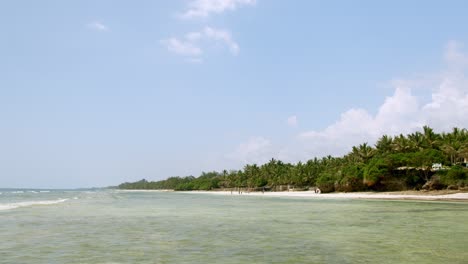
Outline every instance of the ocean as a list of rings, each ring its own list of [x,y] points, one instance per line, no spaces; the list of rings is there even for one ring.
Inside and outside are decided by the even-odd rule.
[[[115,190],[24,190],[0,189],[0,263],[426,263],[468,263],[468,203],[443,201],[400,201],[249,196],[166,192],[131,192]]]

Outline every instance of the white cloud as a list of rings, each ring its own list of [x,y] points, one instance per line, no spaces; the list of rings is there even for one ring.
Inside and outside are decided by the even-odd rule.
[[[460,51],[463,46],[462,44],[456,41],[453,40],[448,42],[444,56],[445,61],[450,65],[456,67],[462,67],[468,65],[468,56]]]
[[[266,152],[261,148],[250,148],[249,155],[254,157],[258,160],[267,160],[273,156],[285,161],[295,162],[312,158],[316,156],[320,157],[328,155],[336,156],[345,154],[350,151],[352,146],[366,142],[374,144],[378,138],[384,134],[393,135],[410,133],[421,129],[423,125],[429,125],[437,131],[450,131],[453,127],[468,128],[468,78],[467,74],[468,56],[460,50],[461,45],[455,42],[450,42],[445,51],[444,58],[447,68],[440,74],[433,75],[423,79],[393,81],[394,93],[383,101],[376,114],[372,114],[361,108],[353,108],[341,114],[340,118],[322,130],[303,131],[295,139],[291,139],[287,145],[277,146],[269,142],[268,147],[270,151]],[[416,96],[411,91],[422,84],[425,88],[426,95]],[[292,123],[294,118],[290,117]]]
[[[262,137],[252,137],[246,142],[239,145],[233,153],[226,155],[228,159],[240,162],[243,164],[247,164],[256,163],[261,164],[266,162],[273,157],[273,151],[271,142],[269,140]]]
[[[252,5],[256,5],[256,0],[191,0],[188,6],[188,10],[184,12],[181,16],[183,18],[190,19],[188,18],[207,17],[212,14],[219,14],[224,12],[228,10],[235,10],[241,6]]]
[[[409,133],[420,129],[424,125],[428,125],[439,131],[447,131],[454,127],[468,127],[468,81],[465,68],[468,64],[468,57],[460,51],[461,45],[455,42],[450,42],[447,46],[444,57],[448,70],[439,75],[430,82],[426,80],[402,80],[392,82],[395,90],[393,95],[386,98],[384,102],[380,107],[376,115],[372,115],[363,109],[351,109],[344,113],[340,119],[323,130],[319,131],[310,131],[301,133],[299,137],[302,142],[307,143],[310,150],[310,155],[324,155],[329,149],[330,154],[339,155],[343,154],[350,150],[351,146],[365,142],[374,143],[381,135],[386,134],[392,135]],[[418,97],[412,94],[411,90],[417,83],[423,83],[431,89],[425,89],[431,94],[431,100],[424,102],[422,97]]]
[[[208,39],[223,43],[228,46],[228,47],[230,51],[233,55],[237,55],[239,52],[239,45],[232,39],[231,35],[228,31],[224,30],[218,30],[210,27],[206,27],[203,31],[204,36]]]
[[[435,127],[446,130],[454,126],[463,127],[468,127],[468,79],[462,74],[456,74],[446,73],[439,86],[432,94],[432,101],[422,107],[423,120],[428,124]]]
[[[421,116],[418,98],[412,95],[408,88],[397,86],[393,95],[386,98],[384,102],[380,107],[376,115],[372,115],[365,110],[353,108],[343,113],[339,120],[320,131],[310,131],[304,132],[299,135],[299,139],[308,151],[305,154],[310,157],[316,156],[335,155],[341,155],[349,151],[352,146],[366,142],[375,142],[377,138],[384,134],[389,134],[393,135],[401,133],[407,133],[421,127],[424,123],[421,120]]]
[[[288,125],[292,127],[296,127],[298,124],[297,116],[293,115],[293,116],[288,117],[287,122]]]
[[[202,62],[201,56],[205,48],[211,47],[213,44],[216,45],[222,44],[220,45],[226,46],[232,55],[237,55],[240,50],[239,45],[233,40],[231,35],[228,31],[221,29],[217,29],[210,27],[206,27],[202,30],[197,32],[192,32],[185,34],[185,36],[179,39],[174,37],[160,41],[169,51],[179,55],[186,56],[190,57],[189,61]]]
[[[98,21],[93,21],[95,22],[92,22],[88,24],[87,23],[87,27],[96,31],[100,31],[104,32],[105,31],[109,31],[109,27]]]
[[[202,54],[202,51],[200,47],[196,46],[196,44],[189,40],[180,40],[176,38],[169,38],[169,39],[161,41],[161,43],[165,45],[169,51],[180,55],[187,56],[198,56]]]

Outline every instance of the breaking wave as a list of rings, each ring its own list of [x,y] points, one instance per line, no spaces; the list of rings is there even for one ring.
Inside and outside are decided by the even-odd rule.
[[[0,211],[15,209],[17,208],[24,207],[39,205],[50,205],[62,203],[67,201],[69,199],[59,199],[57,200],[53,200],[35,201],[31,201],[12,203],[0,204]]]

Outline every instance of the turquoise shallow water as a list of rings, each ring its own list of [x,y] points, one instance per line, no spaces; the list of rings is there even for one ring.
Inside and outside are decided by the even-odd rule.
[[[62,191],[40,192],[0,190],[0,263],[468,263],[468,203],[452,202],[384,201],[296,198],[264,197],[174,193],[105,191]]]

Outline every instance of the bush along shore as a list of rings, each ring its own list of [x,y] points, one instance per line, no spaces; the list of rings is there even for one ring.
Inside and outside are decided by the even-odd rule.
[[[406,135],[400,135],[393,137],[385,135],[380,138],[374,146],[364,143],[352,148],[351,152],[342,157],[327,156],[322,158],[315,158],[295,164],[287,163],[273,159],[263,165],[247,164],[243,169],[218,172],[203,172],[200,176],[174,177],[159,181],[148,181],[144,179],[136,182],[119,184],[118,189],[125,189],[160,190],[167,189],[183,191],[194,190],[278,191],[295,190],[314,190],[318,188],[323,192],[387,191],[422,190],[439,190],[443,189],[458,190],[468,190],[468,129],[453,128],[451,132],[438,134],[430,127],[424,126],[422,131]]]

